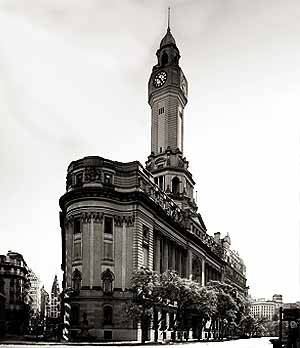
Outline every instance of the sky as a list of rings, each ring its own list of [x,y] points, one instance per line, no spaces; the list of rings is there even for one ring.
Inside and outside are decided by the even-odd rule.
[[[27,263],[40,278],[49,292],[56,273],[61,280],[61,242],[59,222],[59,197],[64,194],[67,166],[72,161],[92,154],[123,162],[137,160],[144,164],[150,152],[150,108],[147,102],[147,84],[152,68],[156,63],[156,51],[167,27],[167,7],[171,6],[171,30],[181,54],[180,64],[189,83],[188,103],[185,109],[184,140],[184,154],[190,162],[190,170],[196,183],[197,203],[209,234],[219,231],[224,235],[229,231],[233,249],[238,251],[246,264],[249,292],[253,298],[270,298],[276,293],[282,294],[285,303],[300,300],[299,182],[300,134],[299,102],[300,84],[300,2],[289,0],[121,0],[0,0],[0,196],[0,254],[6,254],[8,250],[20,252]]]

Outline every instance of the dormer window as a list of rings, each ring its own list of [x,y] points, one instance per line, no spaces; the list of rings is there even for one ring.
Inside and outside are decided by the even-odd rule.
[[[83,175],[82,173],[78,173],[77,175],[76,173],[75,180],[75,184],[78,186],[82,185],[83,179]]]
[[[112,184],[112,175],[109,173],[104,173],[104,184]]]

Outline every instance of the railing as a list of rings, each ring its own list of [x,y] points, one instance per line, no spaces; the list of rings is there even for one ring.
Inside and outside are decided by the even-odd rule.
[[[181,224],[185,228],[187,228],[189,217],[189,213],[180,208],[171,198],[154,183],[146,177],[139,176],[139,189],[145,193],[157,204],[165,211],[168,216],[169,216],[175,221]],[[225,255],[223,247],[218,243],[214,239],[214,238],[203,231],[199,229],[199,234],[192,233],[198,236],[202,243],[208,246],[214,254],[223,259],[224,259]]]

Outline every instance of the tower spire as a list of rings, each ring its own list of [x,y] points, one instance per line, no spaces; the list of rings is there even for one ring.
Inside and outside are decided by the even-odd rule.
[[[168,26],[167,31],[170,32],[170,5],[168,8]]]

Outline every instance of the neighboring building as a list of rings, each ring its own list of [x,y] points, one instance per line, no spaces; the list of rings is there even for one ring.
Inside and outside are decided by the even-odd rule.
[[[28,322],[29,316],[29,296],[28,292],[29,288],[28,271],[27,265],[21,254],[10,251],[5,255],[0,255],[0,288],[6,299],[5,306],[5,331],[10,334],[22,334]],[[3,299],[2,301],[2,307],[3,305]]]
[[[220,233],[216,233],[214,237],[207,234],[207,230],[193,197],[194,179],[188,169],[189,164],[183,154],[184,108],[187,102],[188,92],[188,83],[179,65],[180,54],[169,28],[157,52],[158,63],[153,67],[148,86],[148,99],[151,109],[151,153],[146,163],[146,169],[138,162],[122,163],[95,156],[87,157],[73,162],[68,166],[66,192],[60,199],[60,219],[62,238],[62,252],[63,290],[74,289],[73,293],[68,300],[71,305],[71,331],[73,335],[80,333],[81,319],[85,316],[91,328],[90,333],[99,339],[130,340],[138,339],[139,331],[136,324],[124,317],[124,305],[131,298],[130,283],[132,272],[142,266],[161,272],[168,270],[176,270],[180,276],[193,279],[203,285],[212,280],[228,280],[243,293],[247,291],[246,287],[245,268],[238,254],[230,251],[230,237],[221,238]],[[159,332],[159,339],[170,338],[171,331]],[[149,338],[154,336],[153,330],[149,330]]]
[[[239,255],[237,251],[230,250],[231,240],[228,233],[222,240],[223,247],[225,248],[225,260],[226,262],[224,274],[224,280],[225,282],[234,286],[243,294],[247,295],[246,276],[246,268],[242,259]],[[219,239],[220,235],[219,232],[215,234],[215,239]]]
[[[52,318],[60,318],[60,292],[59,285],[57,277],[57,275],[56,274],[52,285],[50,303],[50,312],[49,317]]]
[[[253,299],[251,301],[250,313],[255,317],[262,318],[266,318],[270,320],[274,320],[274,315],[278,315],[279,313],[279,307],[284,306],[283,304],[283,300],[282,295],[278,294],[274,294],[272,298],[272,300],[266,300],[265,298]]]
[[[4,287],[5,287],[5,283],[4,281],[0,276],[0,337],[4,336],[5,332],[5,305],[6,299]]]
[[[42,319],[46,319],[46,318],[50,317],[50,298],[48,293],[43,286],[41,289],[41,317]]]
[[[40,284],[40,280],[36,274],[30,269],[28,271],[28,276],[30,283],[29,294],[32,300],[31,305],[31,311],[32,309],[34,315],[36,315],[40,313],[41,307],[41,295]]]
[[[274,316],[274,315],[278,313],[277,308],[278,308],[277,303],[270,300],[267,300],[263,298],[259,298],[261,299],[254,300],[251,304],[250,309],[250,313],[251,313],[253,317],[262,318],[266,318],[269,320],[273,320]]]

